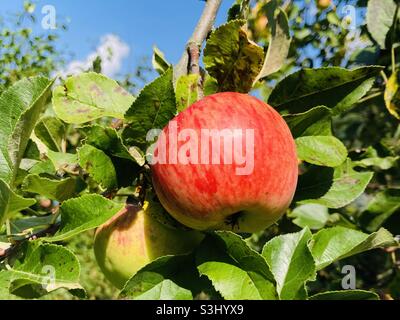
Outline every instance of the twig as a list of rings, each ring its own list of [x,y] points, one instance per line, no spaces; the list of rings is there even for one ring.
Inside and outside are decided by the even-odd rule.
[[[6,226],[6,231],[7,237],[9,237],[11,233],[11,229],[10,220],[8,219],[7,218],[5,222]]]
[[[358,104],[360,104],[364,102],[377,97],[382,95],[384,93],[382,92],[377,92],[375,93],[374,93],[363,98],[358,101]]]
[[[49,227],[34,234],[33,234],[26,239],[22,240],[23,241],[29,240],[33,240],[50,235],[54,235],[58,230],[60,227],[60,222],[58,222],[49,226]]]
[[[386,84],[388,80],[388,79],[384,71],[382,70],[381,69],[380,73],[384,81],[385,85],[386,85]]]
[[[30,235],[23,239],[14,241],[10,247],[5,250],[1,251],[0,252],[0,262],[6,259],[16,251],[18,250],[18,249],[24,242],[37,239],[43,237],[50,235],[54,235],[58,230],[60,227],[60,222],[56,222],[56,220],[59,214],[59,206],[56,207],[52,209],[52,215],[54,215],[54,219],[52,219],[52,223],[48,225],[48,227],[35,233]]]
[[[174,71],[174,84],[180,76],[188,74],[191,68],[189,59],[191,58],[191,61],[198,61],[200,54],[200,49],[203,43],[210,31],[211,31],[215,21],[217,13],[222,2],[222,0],[207,0],[204,10],[200,19],[191,37],[186,46],[186,49],[177,65],[175,66]],[[199,49],[197,50],[194,49],[195,45]],[[200,73],[200,68],[197,70],[199,75]],[[193,56],[195,55],[199,56],[196,58]],[[191,57],[188,55],[192,55]]]
[[[50,235],[54,235],[58,230],[60,226],[60,223],[56,223],[51,225],[47,228],[29,236],[21,240],[16,241],[8,248],[7,249],[0,252],[0,262],[4,260],[10,256],[15,252],[18,250],[18,249],[24,242],[33,240]]]
[[[392,68],[392,72],[395,73],[396,71],[396,60],[395,49],[392,45],[391,52],[391,56]]]
[[[28,213],[33,216],[40,216],[40,214],[34,210],[30,208],[25,208],[27,209],[22,210]]]
[[[194,42],[192,42],[188,44],[188,49],[187,47],[189,58],[189,73],[192,74],[200,74],[200,67],[199,63],[200,53],[200,47]]]

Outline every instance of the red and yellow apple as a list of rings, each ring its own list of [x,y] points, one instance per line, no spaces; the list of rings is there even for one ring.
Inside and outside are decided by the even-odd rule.
[[[108,221],[96,230],[94,245],[94,251],[98,264],[108,280],[118,288],[122,288],[129,278],[148,263],[161,256],[175,254],[182,254],[190,252],[204,237],[201,233],[193,231],[185,231],[170,228],[162,224],[155,219],[150,211],[154,209],[146,201],[143,208],[131,205],[128,205]]]
[[[283,118],[270,106],[255,97],[245,94],[226,92],[207,96],[180,113],[165,127],[153,146],[154,150],[151,162],[153,184],[158,197],[163,206],[176,220],[189,227],[199,230],[231,230],[237,232],[256,232],[264,229],[279,219],[290,205],[296,188],[298,172],[298,165],[294,140],[288,127]]]

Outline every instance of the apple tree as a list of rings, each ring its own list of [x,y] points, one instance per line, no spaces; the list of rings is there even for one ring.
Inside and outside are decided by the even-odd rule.
[[[128,299],[299,299],[303,300],[400,298],[399,239],[400,229],[399,148],[399,83],[397,49],[400,43],[399,2],[394,0],[344,1],[234,1],[224,24],[213,26],[222,0],[207,0],[204,5],[204,11],[178,63],[173,66],[159,49],[154,49],[152,63],[159,76],[134,95],[125,84],[103,76],[100,67],[62,80],[35,75],[5,84],[0,97],[0,151],[0,297],[40,298],[61,289],[68,291],[70,297],[84,299],[92,295],[80,280],[83,264],[68,244],[81,234],[88,234],[94,238],[94,249],[98,263],[105,275],[118,289],[118,297]],[[155,188],[149,145],[148,132],[166,127],[174,117],[189,110],[194,103],[225,92],[234,92],[256,96],[270,105],[289,129],[297,150],[298,179],[293,198],[281,218],[266,228],[250,233],[241,232],[240,228],[202,228],[201,221],[191,224],[179,218],[172,209],[181,205],[178,197],[170,207],[161,196],[162,185]],[[355,37],[368,44],[355,49],[350,46]],[[247,193],[245,186],[234,191],[238,198]],[[282,154],[270,154],[272,158],[285,157],[286,148],[282,148]],[[345,8],[356,14],[342,16]],[[167,185],[172,195],[176,184]],[[350,19],[366,21],[359,24]]]

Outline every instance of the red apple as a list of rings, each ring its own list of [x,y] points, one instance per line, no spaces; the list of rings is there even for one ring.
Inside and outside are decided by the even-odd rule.
[[[203,230],[219,229],[240,232],[257,232],[271,225],[281,217],[291,203],[297,185],[298,165],[294,140],[288,127],[282,117],[270,106],[256,98],[245,94],[226,92],[209,96],[195,103],[175,117],[163,130],[154,146],[154,157],[151,161],[152,174],[154,187],[161,203],[174,218],[183,224],[194,229]]]

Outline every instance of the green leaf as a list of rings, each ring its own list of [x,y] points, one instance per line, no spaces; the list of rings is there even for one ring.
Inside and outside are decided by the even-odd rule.
[[[197,267],[201,275],[207,276],[211,281],[215,289],[227,300],[250,299],[268,299],[266,300],[276,299],[276,290],[274,284],[273,276],[266,261],[259,254],[248,247],[241,237],[230,232],[221,231],[214,234],[210,234],[201,244],[196,254],[196,261]]]
[[[262,68],[255,81],[257,81],[266,77],[273,73],[279,71],[284,64],[288,55],[291,41],[288,18],[285,12],[281,9],[279,9],[279,12],[276,18],[275,18],[271,27],[271,34],[267,54]]]
[[[239,19],[247,19],[250,4],[250,0],[236,0],[236,2],[232,5],[228,11],[228,21]]]
[[[85,184],[82,181],[75,178],[68,178],[60,180],[52,179],[46,177],[42,177],[38,175],[31,174],[26,176],[23,182],[22,187],[23,191],[39,194],[48,198],[52,200],[56,200],[60,202],[64,201],[75,196],[85,188]]]
[[[78,155],[76,154],[72,154],[66,153],[56,152],[49,150],[48,149],[47,156],[53,165],[56,171],[63,171],[67,170],[70,171],[74,171],[79,161],[78,160]],[[38,173],[36,172],[32,172],[31,170],[31,173]]]
[[[102,151],[90,145],[87,144],[82,147],[78,149],[79,164],[99,185],[106,189],[110,189],[117,186],[117,181],[115,168],[110,158]]]
[[[192,291],[196,291],[193,287],[199,280],[199,276],[197,271],[194,266],[194,259],[192,255],[181,255],[179,256],[165,256],[155,260],[137,272],[126,284],[120,294],[120,297],[138,300],[148,299],[179,300],[193,300]]]
[[[176,87],[176,100],[178,113],[184,110],[192,104],[198,100],[199,96],[199,91],[198,93],[199,88],[198,84],[200,80],[200,76],[196,74],[185,75],[180,77],[177,82]]]
[[[146,135],[150,129],[163,129],[166,124],[173,118],[176,112],[176,103],[174,89],[172,79],[172,69],[170,69],[161,76],[145,87],[140,93],[138,97],[129,110],[126,112],[125,117],[129,124],[123,132],[123,139],[128,146],[137,146],[144,149],[149,143],[146,139]]]
[[[367,167],[371,167],[378,168],[382,170],[387,170],[395,166],[397,163],[400,157],[397,156],[393,157],[395,156],[380,157],[376,149],[375,149],[371,146],[370,146],[363,152],[361,160],[353,161],[354,165],[357,166],[365,168]]]
[[[396,3],[392,0],[369,0],[367,7],[367,12],[366,16],[367,26],[369,32],[373,38],[379,45],[382,49],[386,48],[385,44],[386,36],[392,26],[396,9]]]
[[[364,168],[373,167],[378,168],[382,170],[387,170],[394,167],[398,161],[400,157],[395,157],[390,156],[386,157],[375,157],[367,158],[356,161],[354,161],[354,166],[359,166]]]
[[[352,65],[356,65],[360,66],[367,65],[375,65],[380,55],[380,50],[379,46],[375,45],[372,45],[364,47],[364,46],[357,49],[353,51],[349,58],[349,63]]]
[[[115,129],[108,127],[103,127],[99,125],[91,125],[78,129],[83,132],[86,138],[85,143],[91,145],[105,152],[106,154],[125,159],[133,161],[142,166],[145,161],[144,156],[138,148],[133,147],[129,148],[123,143],[122,139],[119,135]]]
[[[278,6],[278,1],[276,0],[271,0],[266,3],[266,4],[261,6],[260,9],[265,15],[267,18],[268,26],[271,30],[271,34],[272,33],[276,27],[276,22],[277,24],[276,17],[277,10],[278,12],[282,9]]]
[[[62,145],[66,137],[66,129],[62,121],[54,117],[43,117],[37,124],[34,131],[36,136],[51,150],[55,151],[62,152]]]
[[[326,107],[322,106],[317,106],[305,112],[296,114],[292,114],[284,115],[284,119],[288,125],[294,138],[297,138],[301,136],[328,136],[332,135],[332,117],[330,109]]]
[[[351,229],[338,226],[321,230],[313,236],[313,240],[310,245],[311,251],[316,263],[317,270],[319,270],[338,260],[372,249],[396,244],[396,243],[392,235],[386,230],[382,228],[376,232],[369,235],[359,231],[352,229]]]
[[[4,223],[5,219],[9,218],[14,214],[20,211],[28,208],[36,203],[36,199],[30,199],[24,198],[20,196],[13,192],[4,180],[0,179],[0,227]]]
[[[207,73],[206,72],[203,82],[204,82],[203,86],[204,96],[206,96],[217,93],[218,91],[218,85],[217,80],[212,77]]]
[[[101,196],[94,194],[90,194],[77,198],[68,200],[63,203],[60,208],[61,216],[61,226],[58,232],[54,236],[43,238],[45,241],[52,242],[62,241],[70,238],[82,232],[96,228],[107,221],[125,206],[123,203],[116,203]]]
[[[27,146],[24,153],[23,158],[21,161],[24,159],[40,160],[40,152],[37,145],[33,140],[29,139]],[[22,163],[21,164],[22,166]]]
[[[343,290],[339,291],[329,291],[316,294],[310,297],[309,296],[309,300],[364,300],[379,300],[379,296],[375,293],[370,291],[360,290]]]
[[[233,91],[246,93],[250,91],[257,76],[261,70],[264,58],[264,52],[262,48],[248,39],[245,31],[241,29],[244,22],[243,20],[234,20],[217,28],[210,36],[206,44],[203,61],[206,69],[213,78],[217,79],[219,91]]]
[[[270,266],[273,274],[277,283],[277,289],[280,299],[287,300],[296,299],[307,281],[315,277],[315,266],[313,258],[309,249],[308,244],[312,236],[310,229],[306,228],[299,232],[278,236],[267,242],[263,249],[262,255]]]
[[[400,297],[400,271],[398,270],[397,270],[393,278],[388,287],[390,293],[391,294],[389,295],[395,299],[399,299]]]
[[[290,75],[282,80],[273,90],[269,98],[269,103],[277,109],[281,111],[285,111],[291,114],[302,113],[307,111],[314,107],[323,105],[331,109],[334,116],[348,110],[361,98],[367,93],[372,86],[376,77],[383,68],[376,65],[349,70],[337,67],[330,67],[314,69],[305,68]]]
[[[397,163],[400,157],[390,157],[392,156],[384,157],[380,157],[378,153],[374,148],[370,146],[363,152],[361,156],[362,160],[353,161],[354,165],[360,167],[364,168],[373,167],[376,169],[378,168],[382,170],[387,170],[394,167]]]
[[[51,92],[50,88],[53,82],[45,78],[39,77],[32,77],[17,82],[0,96],[0,109],[1,113],[0,122],[0,179],[12,185],[22,158],[25,152],[31,134]]]
[[[339,213],[332,213],[334,214],[330,214],[328,223],[326,224],[329,226],[341,226],[353,229],[359,229],[359,228],[356,224],[351,221],[346,217],[343,215]]]
[[[296,192],[295,200],[301,204],[315,203],[323,205],[329,208],[340,208],[345,206],[353,201],[361,195],[372,178],[373,172],[358,172],[353,169],[353,165],[349,159],[340,166],[335,168],[319,167],[312,167],[304,174],[299,177],[299,181]]]
[[[47,244],[30,243],[26,251],[26,255],[23,260],[15,265],[14,268],[8,271],[11,275],[11,282],[10,291],[15,294],[25,289],[29,288],[31,293],[35,295],[35,297],[39,297],[49,292],[62,288],[72,291],[76,291],[85,292],[79,283],[80,273],[80,265],[78,260],[74,254],[69,250],[62,246]]]
[[[370,232],[375,231],[384,224],[386,220],[396,213],[400,213],[400,189],[387,189],[378,193],[368,205],[366,209],[361,214],[359,218],[359,222],[366,231]]]
[[[398,119],[400,119],[400,72],[396,72],[391,75],[386,84],[386,86],[384,94],[384,98],[386,107],[391,114]]]
[[[347,156],[347,150],[341,141],[336,138],[332,136],[303,136],[305,137],[300,137],[295,140],[297,149],[297,154],[299,159],[307,162],[313,164],[320,166],[335,167],[340,165],[346,160]]]
[[[297,207],[287,215],[291,218],[294,218],[293,223],[303,228],[307,227],[313,230],[317,230],[323,228],[329,220],[330,216],[327,207],[317,204],[304,204],[306,205],[301,205]]]
[[[11,274],[9,271],[1,270],[0,271],[0,300],[9,300],[13,298],[14,297],[10,294],[9,290],[11,279]]]
[[[44,174],[48,174],[52,175],[57,173],[53,164],[50,160],[46,160],[44,161],[40,161],[36,163],[29,169],[29,173],[34,174],[39,174],[37,175]],[[23,182],[21,181],[20,181],[21,183]]]
[[[176,285],[173,281],[166,279],[159,283],[154,286],[150,289],[139,296],[135,297],[136,300],[191,300],[193,299],[192,295],[190,291]]]
[[[160,49],[155,46],[154,45],[153,50],[152,63],[153,67],[160,75],[166,72],[171,66],[167,61],[165,58],[164,54]]]
[[[53,94],[53,106],[58,118],[68,123],[74,123],[79,124],[91,121],[103,117],[111,117],[123,119],[125,113],[134,101],[134,97],[121,87],[117,82],[97,73],[90,72],[71,77],[66,80],[64,86],[59,86],[54,89]]]
[[[27,218],[10,220],[11,233],[13,234],[13,239],[16,235],[20,235],[25,238],[27,234],[41,230],[45,229],[54,223],[55,215],[47,215],[45,216],[36,216]]]

